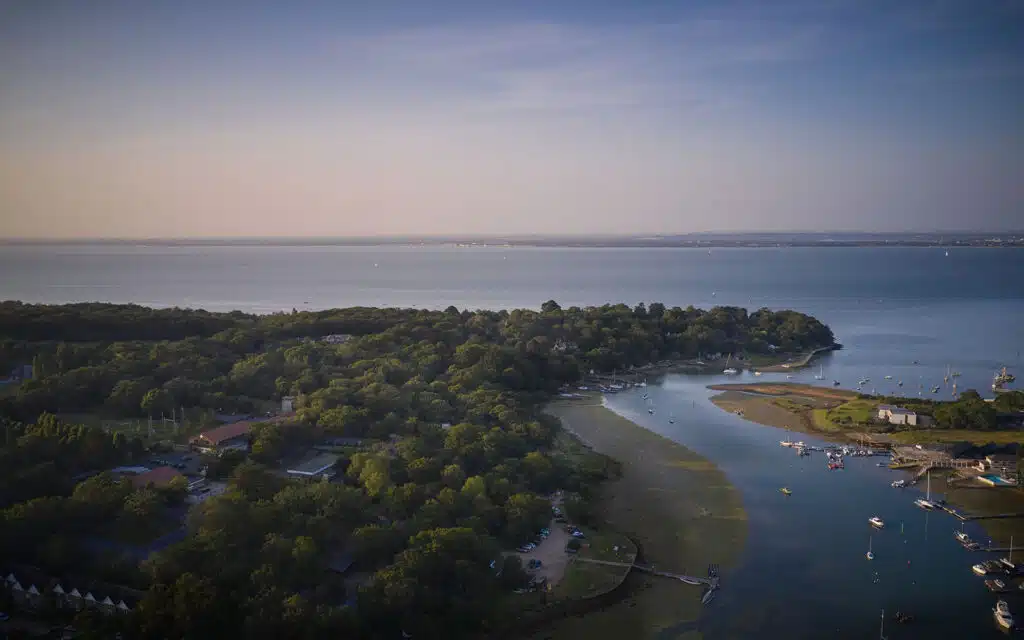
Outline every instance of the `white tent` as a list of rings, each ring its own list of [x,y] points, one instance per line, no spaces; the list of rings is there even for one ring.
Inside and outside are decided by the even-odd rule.
[[[37,588],[33,583],[28,590],[27,594],[34,595],[39,595],[39,592]]]
[[[126,612],[130,610],[129,609],[125,602],[121,600],[117,603],[116,607],[118,610]]]
[[[11,589],[17,591],[24,591],[24,590],[20,583],[16,580],[12,583]]]
[[[81,594],[77,588],[73,588],[71,592],[70,591],[69,596],[79,598],[83,597],[81,595]]]
[[[13,573],[9,573],[5,580],[8,584],[11,584],[17,582],[17,581]]]
[[[109,596],[106,596],[101,602],[101,604],[108,606],[114,606],[113,602]]]
[[[57,594],[60,595],[65,595],[65,591],[59,583],[57,585],[53,587],[52,591]]]
[[[96,599],[95,598],[91,592],[88,592],[85,597],[85,600],[89,602],[95,603]]]

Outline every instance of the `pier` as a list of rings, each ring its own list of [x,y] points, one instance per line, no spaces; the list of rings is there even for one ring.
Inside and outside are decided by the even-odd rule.
[[[709,602],[709,594],[720,588],[720,578],[718,572],[718,565],[708,565],[708,577],[697,577],[673,572],[663,571],[644,565],[577,557],[574,561],[621,567],[627,567],[658,576],[676,580],[691,585],[702,585],[707,587],[703,602]]]
[[[937,508],[953,516],[961,521],[969,521],[993,519],[1001,519],[1024,518],[1024,513],[1019,512],[983,515],[972,515],[963,513],[945,504],[936,504]]]

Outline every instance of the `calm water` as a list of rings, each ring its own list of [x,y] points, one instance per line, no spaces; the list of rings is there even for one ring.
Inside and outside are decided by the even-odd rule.
[[[1021,375],[1020,354],[1024,337],[1024,250],[972,249],[880,249],[662,249],[576,249],[400,247],[270,247],[0,246],[0,298],[37,302],[104,301],[261,312],[360,305],[441,308],[492,308],[537,307],[551,297],[565,306],[638,301],[709,307],[717,304],[798,309],[829,323],[845,348],[822,359],[826,384],[835,378],[848,388],[865,376],[879,392],[897,392],[896,380],[903,380],[906,393],[950,398],[949,386],[932,395],[948,367],[961,372],[960,389],[975,388],[987,394],[994,370],[1005,364]],[[879,609],[907,610],[920,620],[910,627],[888,626],[890,638],[997,638],[989,612],[995,600],[968,568],[981,556],[963,551],[951,537],[956,524],[948,515],[924,513],[911,506],[916,492],[890,489],[893,472],[875,467],[876,459],[849,460],[845,472],[826,472],[821,454],[801,459],[776,444],[786,433],[749,423],[710,405],[706,386],[716,378],[671,376],[650,389],[659,413],[649,417],[634,393],[614,396],[612,407],[652,429],[688,446],[718,463],[742,491],[751,527],[744,560],[708,613],[706,637],[877,637]],[[889,525],[873,537],[874,563],[864,559],[870,531],[865,519],[878,513]],[[795,374],[796,381],[813,382],[814,370]],[[795,495],[784,500],[777,488],[791,486]],[[1010,603],[1024,617],[1024,598]],[[663,417],[672,411],[678,420],[671,426]],[[757,380],[786,379],[768,373]]]
[[[961,525],[947,514],[922,512],[911,504],[924,490],[890,488],[889,482],[905,475],[875,466],[881,458],[847,458],[845,471],[827,471],[821,452],[802,458],[778,445],[779,439],[800,439],[820,446],[825,441],[747,422],[712,405],[705,385],[725,377],[672,376],[647,388],[657,413],[649,416],[639,391],[609,397],[609,406],[629,418],[714,460],[742,492],[750,527],[747,545],[737,570],[725,577],[725,588],[713,602],[701,624],[706,638],[878,638],[880,609],[892,614],[899,610],[916,614],[917,622],[904,627],[889,620],[885,634],[890,638],[1001,638],[990,612],[996,599],[969,569],[976,561],[1005,554],[970,553],[960,547],[951,534]],[[883,531],[873,532],[866,519],[877,514],[887,523]],[[1009,594],[1011,609],[1024,615],[1024,597]],[[974,539],[987,539],[981,527],[968,523],[965,529]],[[876,560],[865,560],[870,536]],[[794,491],[788,499],[778,491],[785,485]],[[669,412],[675,415],[675,425],[667,424]]]

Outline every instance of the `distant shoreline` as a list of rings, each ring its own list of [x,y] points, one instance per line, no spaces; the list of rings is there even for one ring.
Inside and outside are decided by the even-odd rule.
[[[325,246],[356,247],[390,246],[405,247],[502,248],[648,248],[679,249],[784,248],[1024,248],[1024,232],[1011,233],[917,234],[700,234],[633,236],[535,236],[333,237],[233,237],[157,238],[0,238],[0,246],[158,246],[163,247],[186,246],[214,246],[265,247],[283,246],[314,247]]]

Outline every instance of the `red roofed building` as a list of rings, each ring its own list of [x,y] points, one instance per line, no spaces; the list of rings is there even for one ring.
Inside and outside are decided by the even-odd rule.
[[[141,488],[150,485],[157,487],[165,487],[175,478],[184,476],[171,466],[161,466],[153,469],[145,473],[129,477],[135,488]]]
[[[247,450],[249,445],[249,436],[251,429],[251,424],[247,422],[238,422],[236,423],[223,425],[214,429],[204,432],[192,439],[193,446],[199,450],[208,453],[221,453],[226,450],[232,449]]]

